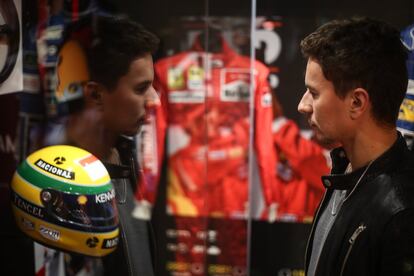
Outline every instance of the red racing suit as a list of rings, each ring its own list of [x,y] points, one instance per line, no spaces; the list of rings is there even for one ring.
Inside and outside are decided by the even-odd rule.
[[[152,145],[157,147],[157,154],[152,159],[162,160],[164,145],[164,136],[167,135],[166,153],[168,165],[167,186],[167,203],[171,214],[185,216],[208,216],[228,218],[241,218],[247,215],[249,162],[249,138],[250,128],[253,123],[255,157],[252,161],[259,177],[252,182],[253,187],[259,189],[265,207],[276,201],[272,186],[273,182],[275,157],[271,151],[272,145],[271,125],[272,121],[271,92],[267,81],[268,69],[258,61],[254,62],[253,81],[251,77],[251,58],[239,55],[223,43],[222,53],[208,53],[201,51],[184,52],[161,60],[155,64],[156,81],[155,86],[160,95],[162,106],[157,108],[155,122],[157,139],[152,139]],[[145,161],[141,160],[144,178],[137,195],[138,202],[153,203],[160,167],[150,170]],[[250,85],[253,85],[254,116],[250,116]],[[151,170],[154,177],[147,177]]]
[[[310,221],[322,197],[324,190],[321,180],[321,176],[329,173],[330,169],[328,151],[315,142],[304,137],[295,123],[280,116],[272,125],[274,147],[276,159],[276,174],[274,178],[274,188],[279,192],[280,196],[278,204],[277,215],[277,220],[302,221]]]

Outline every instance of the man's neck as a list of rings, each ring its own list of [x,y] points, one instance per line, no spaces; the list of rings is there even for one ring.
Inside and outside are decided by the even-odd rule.
[[[365,166],[370,162],[374,160],[380,156],[386,151],[393,145],[397,138],[397,131],[394,129],[374,128],[368,129],[363,129],[362,126],[354,137],[348,141],[343,142],[343,146],[346,152],[347,156],[350,161],[353,170],[355,170]]]
[[[99,120],[97,114],[93,114],[89,112],[81,112],[70,116],[67,125],[67,135],[69,140],[78,146],[90,152],[102,161],[107,160],[110,156],[112,152],[111,150],[115,145],[117,137],[116,135],[106,130],[103,126],[102,121]]]

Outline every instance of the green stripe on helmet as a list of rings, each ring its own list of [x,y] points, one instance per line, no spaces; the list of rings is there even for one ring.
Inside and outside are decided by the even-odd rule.
[[[64,181],[65,180],[60,181],[49,176],[41,172],[34,168],[25,160],[17,169],[18,174],[25,180],[33,185],[43,189],[50,188],[58,190],[64,192],[75,194],[94,194],[107,192],[111,190],[112,188],[111,182],[102,185],[96,186],[69,183]]]

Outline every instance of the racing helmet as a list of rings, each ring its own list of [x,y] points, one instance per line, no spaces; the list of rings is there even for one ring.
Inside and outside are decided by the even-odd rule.
[[[404,46],[406,47],[408,54],[406,62],[408,76],[408,80],[407,91],[404,99],[400,107],[397,123],[397,129],[401,132],[405,139],[409,147],[412,148],[414,139],[414,36],[413,38],[414,30],[414,25],[410,25],[404,29],[401,33],[401,40]]]
[[[408,88],[404,99],[400,107],[397,122],[397,130],[399,130],[405,139],[407,144],[410,149],[412,149],[414,145],[414,80],[408,80]]]
[[[119,226],[118,215],[115,198],[115,192],[108,173],[102,162],[89,152],[76,147],[65,145],[56,145],[43,148],[29,155],[18,167],[12,179],[11,188],[11,200],[14,217],[19,228],[29,237],[42,244],[60,250],[96,257],[101,257],[114,251],[118,243]]]
[[[58,115],[66,115],[79,107],[83,100],[83,88],[86,82],[90,80],[90,76],[88,66],[86,54],[80,42],[75,39],[70,39],[63,44],[59,51],[56,69],[56,76],[57,82],[55,92],[55,96],[57,104]]]
[[[401,131],[403,135],[409,135],[414,136],[414,80],[409,80],[408,83],[408,88],[404,99],[400,107],[397,123],[397,128]]]

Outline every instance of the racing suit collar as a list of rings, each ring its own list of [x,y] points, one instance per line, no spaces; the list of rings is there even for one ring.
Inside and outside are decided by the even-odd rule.
[[[358,181],[358,180],[367,168],[367,165],[350,173],[344,173],[349,163],[349,161],[345,154],[344,148],[340,147],[331,151],[332,165],[331,175],[326,175],[321,177],[323,185],[328,189],[347,190],[351,190]],[[399,161],[402,157],[404,152],[408,150],[406,143],[400,132],[398,132],[398,137],[395,143],[385,152],[375,160],[372,163],[363,178],[362,183],[373,179],[380,174],[393,169],[398,165]]]
[[[231,59],[236,53],[229,45],[226,41],[222,35],[220,35],[221,51],[219,52],[213,53],[216,55],[222,55],[223,59]],[[191,50],[199,52],[205,52],[205,49],[204,49],[200,39],[200,35],[198,35],[195,39],[193,44],[191,48]]]

